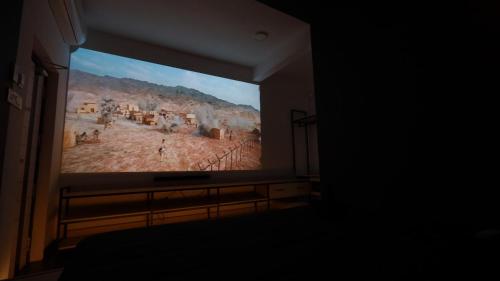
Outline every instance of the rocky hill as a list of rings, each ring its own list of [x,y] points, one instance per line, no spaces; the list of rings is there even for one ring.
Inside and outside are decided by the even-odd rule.
[[[181,86],[166,86],[147,82],[128,78],[117,78],[109,76],[99,76],[89,73],[77,70],[71,70],[69,82],[69,87],[70,95],[80,92],[95,94],[97,98],[107,95],[112,97],[118,94],[117,100],[125,99],[131,102],[139,103],[143,98],[151,98],[155,100],[160,104],[165,103],[187,107],[193,107],[203,104],[209,104],[216,110],[231,109],[244,112],[253,113],[258,115],[259,111],[248,105],[244,105],[234,104],[194,89]],[[70,105],[68,110],[72,110]],[[69,97],[70,100],[74,97]]]

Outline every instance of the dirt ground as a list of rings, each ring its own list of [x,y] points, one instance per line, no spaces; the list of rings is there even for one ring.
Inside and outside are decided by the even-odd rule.
[[[198,163],[203,167],[209,166],[208,159],[214,164],[211,169],[253,170],[261,168],[261,146],[258,142],[251,148],[247,148],[242,151],[234,151],[232,165],[229,157],[222,159],[220,166],[217,161],[216,154],[220,157],[232,147],[239,145],[240,141],[251,136],[248,132],[234,132],[231,142],[227,137],[223,140],[213,139],[197,135],[195,128],[185,128],[176,133],[165,133],[153,126],[136,124],[128,120],[117,120],[111,128],[104,129],[104,125],[96,124],[95,117],[90,115],[77,117],[76,115],[66,119],[66,127],[79,132],[86,131],[89,135],[95,129],[100,130],[99,143],[86,143],[67,148],[63,152],[62,173],[128,172],[169,171],[193,171],[200,170]],[[164,138],[167,149],[165,160],[161,162],[158,150],[161,143]]]

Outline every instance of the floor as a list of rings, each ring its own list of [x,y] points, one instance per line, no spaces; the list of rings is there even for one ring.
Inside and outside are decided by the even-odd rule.
[[[63,270],[63,268],[60,268],[56,269],[46,270],[41,272],[30,274],[23,275],[12,280],[33,281],[55,281],[59,280],[60,277]]]
[[[147,229],[136,229],[102,234],[86,239],[80,243],[74,252],[63,260],[64,268],[59,280],[197,280],[323,280],[327,277],[331,280],[450,280],[459,279],[479,280],[488,277],[492,280],[500,280],[497,268],[499,244],[497,236],[486,233],[486,239],[452,226],[425,225],[385,224],[375,220],[340,222],[324,216],[322,212],[312,207],[283,210],[237,218],[230,218],[218,221],[202,221],[189,223],[162,225]],[[53,279],[30,279],[35,280],[57,280]]]

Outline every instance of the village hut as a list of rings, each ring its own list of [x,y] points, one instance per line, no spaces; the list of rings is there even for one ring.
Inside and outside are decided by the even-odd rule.
[[[210,131],[210,137],[215,139],[222,140],[224,139],[224,129],[216,128],[212,128]]]
[[[92,102],[85,102],[77,109],[77,113],[96,113],[97,111],[97,104]]]

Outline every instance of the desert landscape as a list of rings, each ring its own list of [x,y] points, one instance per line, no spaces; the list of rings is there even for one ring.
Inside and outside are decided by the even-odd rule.
[[[133,172],[221,170],[252,170],[261,168],[260,112],[251,106],[234,104],[196,90],[179,86],[171,87],[128,78],[117,78],[109,76],[100,76],[77,70],[71,70],[68,91],[64,136],[64,142],[62,168],[63,173]]]

